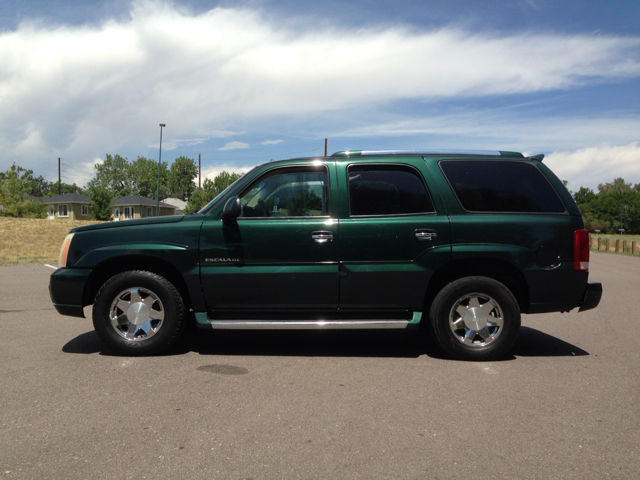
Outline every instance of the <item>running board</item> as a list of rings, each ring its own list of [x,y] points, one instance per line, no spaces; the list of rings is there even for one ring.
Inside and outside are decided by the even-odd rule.
[[[228,320],[209,320],[209,323],[213,329],[247,329],[290,330],[313,329],[323,328],[332,329],[401,329],[405,328],[410,324],[410,320],[366,320],[336,321],[332,320],[322,321],[318,320],[290,321]]]
[[[249,330],[256,329],[296,330],[311,329],[404,329],[417,326],[420,322],[422,317],[422,312],[404,312],[404,318],[398,316],[394,318],[391,313],[386,319],[381,312],[371,312],[369,317],[365,312],[360,312],[361,318],[330,318],[340,312],[328,312],[321,316],[314,318],[293,318],[283,319],[278,317],[257,319],[249,314],[242,318],[210,318],[206,312],[194,312],[195,317],[198,328]],[[345,315],[355,316],[353,312],[341,312]],[[289,315],[293,312],[280,312],[281,315]],[[271,315],[278,315],[278,312],[272,312]]]

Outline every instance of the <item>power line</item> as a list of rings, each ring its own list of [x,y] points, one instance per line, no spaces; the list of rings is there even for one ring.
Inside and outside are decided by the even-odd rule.
[[[91,172],[87,171],[83,171],[71,166],[67,164],[63,163],[62,165],[66,166],[66,167],[71,169],[79,173],[87,175],[94,174],[95,172],[96,171],[92,169],[92,171]]]

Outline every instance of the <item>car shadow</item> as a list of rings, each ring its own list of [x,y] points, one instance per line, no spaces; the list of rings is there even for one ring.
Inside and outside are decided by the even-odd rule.
[[[588,352],[574,345],[564,341],[558,338],[535,329],[523,326],[517,341],[512,351],[513,356],[528,357],[543,357],[566,356],[583,356],[590,355]]]
[[[79,354],[90,354],[101,353],[108,348],[101,342],[101,341],[95,331],[90,331],[80,335],[71,340],[63,346],[62,350],[64,353]]]
[[[441,360],[453,360],[441,351],[434,339],[427,336],[423,330],[323,330],[279,331],[239,330],[200,330],[189,328],[179,343],[163,355],[182,355],[192,352],[202,355],[331,357],[416,358],[422,355]],[[529,327],[522,327],[519,337],[511,353],[498,361],[514,360],[518,357],[584,356],[590,354],[580,348],[551,335]],[[121,356],[105,346],[94,331],[77,336],[62,347],[62,352],[74,354],[98,354],[112,356]]]

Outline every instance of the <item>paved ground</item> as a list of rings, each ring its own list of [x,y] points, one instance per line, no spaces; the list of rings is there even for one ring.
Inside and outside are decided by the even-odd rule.
[[[406,332],[191,332],[184,344],[170,355],[152,358],[121,358],[102,348],[88,320],[59,316],[53,309],[46,290],[51,269],[41,265],[0,267],[0,478],[95,479],[147,478],[222,479],[519,478],[640,479],[640,352],[638,348],[640,259],[594,252],[591,264],[591,278],[603,281],[605,293],[599,308],[588,312],[527,316],[513,357],[500,362],[470,363],[444,359],[435,347]]]

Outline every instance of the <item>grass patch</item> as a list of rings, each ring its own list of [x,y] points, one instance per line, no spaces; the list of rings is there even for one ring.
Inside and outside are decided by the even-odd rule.
[[[70,229],[79,226],[100,223],[96,221],[64,220],[56,220],[25,218],[0,217],[0,265],[24,263],[57,263],[60,250],[63,241]]]

